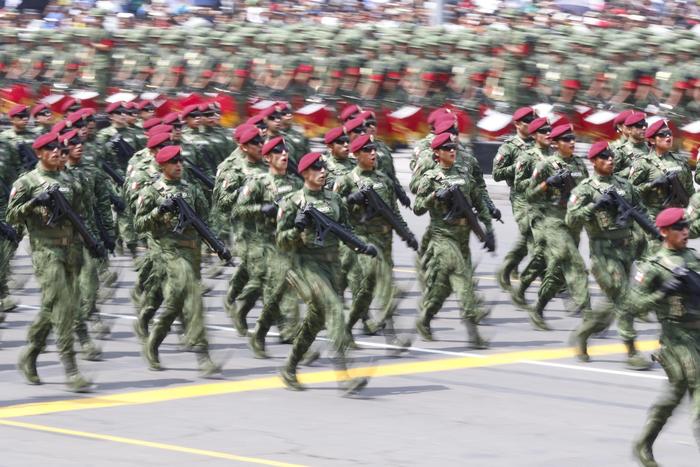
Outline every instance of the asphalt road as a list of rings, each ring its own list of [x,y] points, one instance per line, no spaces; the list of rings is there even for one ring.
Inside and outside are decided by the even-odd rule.
[[[23,304],[0,329],[0,466],[159,466],[225,465],[239,464],[334,466],[357,465],[396,466],[632,466],[631,443],[641,428],[647,410],[666,380],[659,366],[648,372],[630,372],[623,367],[623,348],[614,328],[591,342],[592,363],[577,363],[566,340],[581,318],[568,317],[563,299],[555,299],[545,314],[554,331],[540,332],[531,329],[525,313],[514,308],[492,277],[516,234],[504,185],[489,182],[489,189],[504,215],[504,224],[496,224],[497,254],[486,254],[476,242],[472,243],[480,290],[492,310],[481,331],[492,342],[489,351],[470,351],[465,348],[466,332],[458,317],[458,306],[452,296],[432,324],[437,341],[428,343],[416,339],[413,329],[420,289],[415,277],[413,253],[397,238],[395,244],[396,281],[407,293],[399,308],[398,332],[414,338],[414,348],[399,358],[388,356],[383,337],[357,337],[363,349],[353,352],[353,372],[373,376],[368,387],[358,397],[340,398],[337,377],[328,354],[313,366],[300,370],[300,378],[310,389],[299,394],[285,390],[277,375],[289,348],[268,337],[271,360],[254,360],[245,340],[236,335],[222,310],[222,299],[231,268],[224,277],[210,282],[216,287],[205,299],[213,358],[225,365],[222,379],[199,379],[194,354],[179,351],[176,336],[168,336],[161,353],[166,372],[148,371],[132,329],[133,309],[128,296],[134,281],[130,258],[120,257],[111,263],[120,274],[115,295],[100,307],[113,323],[112,339],[102,342],[104,362],[80,362],[81,370],[97,383],[93,394],[75,395],[64,390],[63,372],[53,345],[39,359],[41,386],[27,386],[14,366],[39,303],[39,292],[25,247],[21,247],[13,263],[13,273],[30,279],[15,295]],[[682,404],[656,443],[656,457],[664,466],[699,466],[700,456],[690,430],[688,404]],[[648,353],[656,347],[657,324],[639,322],[640,346]],[[402,209],[412,229],[420,237],[428,221]],[[407,183],[407,159],[397,158],[400,178]],[[602,299],[591,278],[594,301]],[[588,255],[584,238],[581,252]],[[260,313],[257,307],[248,322]],[[324,340],[316,344],[325,350]]]

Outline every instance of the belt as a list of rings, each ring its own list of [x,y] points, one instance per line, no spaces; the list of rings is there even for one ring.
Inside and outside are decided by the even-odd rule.
[[[61,237],[57,238],[43,237],[34,238],[41,243],[48,245],[55,246],[69,246],[79,242],[74,241],[73,237]]]
[[[185,248],[196,249],[199,247],[198,242],[197,240],[177,240],[176,243],[177,245]]]

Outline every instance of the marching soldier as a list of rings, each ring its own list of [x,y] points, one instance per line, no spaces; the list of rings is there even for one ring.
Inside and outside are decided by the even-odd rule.
[[[350,140],[345,130],[342,126],[331,129],[324,135],[324,142],[329,150],[324,156],[324,161],[326,165],[327,174],[326,178],[327,188],[332,188],[336,179],[341,177],[352,170],[355,166],[355,160],[349,157],[350,155],[349,146]]]

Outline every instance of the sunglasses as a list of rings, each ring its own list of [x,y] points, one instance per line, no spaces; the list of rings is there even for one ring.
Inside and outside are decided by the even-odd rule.
[[[552,128],[550,127],[543,127],[535,131],[538,133],[541,134],[550,134],[552,130]]]
[[[283,144],[278,144],[270,151],[273,153],[282,153],[287,151],[286,146]]]
[[[370,153],[372,151],[376,150],[376,145],[372,144],[368,144],[359,149],[360,152]]]
[[[631,126],[634,128],[639,129],[646,129],[648,126],[646,122],[639,122]]]
[[[670,226],[670,229],[676,231],[681,231],[689,228],[689,222],[685,221],[680,221]]]
[[[73,127],[74,128],[83,128],[88,125],[86,124],[88,123],[83,120],[81,120],[76,122],[72,125]]]
[[[520,122],[528,124],[531,123],[535,119],[534,115],[530,114],[520,119]]]
[[[73,145],[73,146],[82,144],[82,142],[80,139],[80,138],[75,137],[68,140],[67,144],[69,145]]]
[[[274,113],[267,117],[270,120],[280,120],[282,119],[282,115],[278,113]]]
[[[447,145],[443,145],[438,148],[440,150],[451,151],[455,151],[457,147],[455,144],[445,144]]]
[[[572,135],[567,135],[569,136],[565,136],[557,138],[558,141],[567,142],[572,142],[576,141],[576,137]]]
[[[361,126],[356,128],[350,131],[353,133],[356,134],[363,134],[367,131],[366,130],[363,126]]]
[[[255,137],[246,144],[258,145],[259,146],[264,144],[264,141],[262,137],[258,136],[256,137]]]
[[[29,114],[27,113],[18,113],[20,114],[16,114],[13,118],[25,119],[29,119]]]
[[[266,124],[262,122],[260,122],[256,124],[256,127],[261,130],[266,130],[268,128]]]
[[[184,163],[183,162],[183,158],[179,156],[177,156],[167,161],[167,163],[172,164]]]
[[[349,143],[349,137],[345,136],[341,136],[334,141],[334,144],[344,145]]]
[[[656,133],[655,137],[659,137],[664,138],[670,137],[673,135],[671,131],[669,130],[666,130]]]
[[[68,149],[70,148],[62,147],[59,152],[62,156],[66,156],[69,155],[70,150]]]
[[[310,165],[309,168],[316,171],[319,171],[326,168],[326,163],[320,160],[317,160],[317,161]]]
[[[366,120],[365,125],[368,126],[375,126],[375,128],[377,124],[376,120],[369,119],[371,120]]]
[[[61,146],[57,143],[55,141],[44,146],[43,149],[50,150],[52,151],[57,149]]]
[[[183,125],[184,124],[177,122],[179,123],[172,123],[169,125],[173,126],[174,129],[178,129],[178,130],[182,129]]]
[[[613,154],[610,152],[609,152],[606,151],[601,153],[596,156],[597,158],[605,160],[609,160],[613,158]]]
[[[38,113],[37,116],[42,116],[47,117],[52,115],[52,112],[50,111],[42,111]]]

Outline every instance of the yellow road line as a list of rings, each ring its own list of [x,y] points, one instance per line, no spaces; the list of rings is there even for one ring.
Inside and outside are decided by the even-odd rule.
[[[280,378],[275,376],[243,380],[218,382],[114,394],[92,397],[0,407],[0,419],[4,419],[82,410],[146,404],[185,399],[281,388],[285,386]],[[458,370],[472,368],[511,364],[527,361],[554,360],[575,357],[573,348],[550,348],[479,355],[479,357],[460,357],[428,360],[424,361],[411,361],[351,369],[347,374],[332,370],[300,373],[298,378],[302,384],[318,384],[342,381],[350,377],[361,376],[385,377]],[[590,356],[597,356],[624,353],[626,348],[621,344],[607,344],[588,347]],[[658,348],[658,341],[638,341],[638,349],[648,351]]]
[[[298,464],[294,464],[252,457],[240,456],[224,452],[206,450],[175,445],[123,437],[61,428],[17,421],[5,420],[0,420],[0,425],[10,426],[20,428],[51,433],[118,443],[163,450],[208,457],[262,465],[281,467],[304,467]]]

